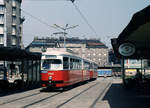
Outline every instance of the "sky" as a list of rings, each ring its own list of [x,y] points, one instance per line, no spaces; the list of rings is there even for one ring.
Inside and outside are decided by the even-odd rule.
[[[56,24],[62,27],[64,27],[67,23],[69,27],[77,25],[79,25],[78,26],[72,29],[68,29],[66,32],[68,33],[67,37],[71,37],[90,38],[97,38],[99,39],[109,47],[111,47],[110,40],[112,38],[117,38],[118,36],[123,30],[127,25],[131,19],[133,15],[133,14],[146,7],[150,4],[150,0],[75,0],[74,4],[75,4],[75,6],[69,1],[63,0],[23,0],[21,9],[22,8],[23,9],[22,13],[22,17],[25,17],[26,20],[25,20],[23,28],[23,42],[25,46],[25,47],[31,43],[35,36],[42,37],[54,37],[53,33],[59,32],[62,30],[55,29],[49,26],[54,26],[54,24]],[[76,6],[81,12],[85,18],[88,22],[88,25],[87,23],[80,14],[75,7]],[[37,18],[41,20],[47,24],[44,24],[39,21],[31,16],[31,15]],[[55,36],[58,37],[62,35],[60,35]],[[30,16],[29,13],[31,14]]]

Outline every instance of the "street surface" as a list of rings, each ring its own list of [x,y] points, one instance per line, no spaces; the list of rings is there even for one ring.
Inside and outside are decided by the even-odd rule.
[[[80,86],[78,86],[74,88],[67,91],[61,92],[60,90],[50,91],[46,91],[41,88],[36,89],[18,93],[0,97],[0,108],[132,108],[148,108],[149,102],[150,97],[148,96],[139,95],[132,93],[134,91],[126,90],[121,84],[122,79],[116,78],[117,79],[109,78],[99,78],[95,81],[93,81]]]

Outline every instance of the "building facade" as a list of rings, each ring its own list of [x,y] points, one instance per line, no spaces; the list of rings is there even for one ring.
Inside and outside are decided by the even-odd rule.
[[[71,50],[76,53],[80,56],[87,59],[91,60],[95,62],[100,66],[104,66],[108,64],[108,47],[103,43],[99,40],[97,39],[87,39],[71,38],[66,38],[66,48],[70,50]],[[46,50],[46,48],[64,48],[64,41],[63,37],[55,38],[38,38],[36,37],[26,49],[32,52],[41,52]]]
[[[10,47],[15,47],[22,48],[23,46],[22,38],[23,32],[22,34],[22,29],[24,18],[21,18],[21,6],[22,0],[0,0],[0,45],[1,47],[5,46]]]
[[[109,51],[109,61],[110,65],[121,65],[121,59],[117,58],[114,53],[114,51],[115,50],[111,49]]]

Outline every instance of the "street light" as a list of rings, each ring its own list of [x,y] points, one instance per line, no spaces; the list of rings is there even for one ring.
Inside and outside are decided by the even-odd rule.
[[[64,38],[64,48],[66,48],[66,33],[67,35],[66,30],[71,29],[72,29],[78,26],[79,25],[71,26],[68,27],[68,24],[65,25],[65,27],[62,27],[56,24],[54,24],[54,27],[57,29],[58,28],[62,30],[63,30],[63,32],[59,32],[60,35],[60,33],[63,34]]]

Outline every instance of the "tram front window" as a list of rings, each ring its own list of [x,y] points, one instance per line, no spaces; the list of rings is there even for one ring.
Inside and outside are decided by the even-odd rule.
[[[55,70],[59,68],[60,68],[60,67],[62,63],[60,59],[47,59],[43,61],[42,68],[45,69]]]

